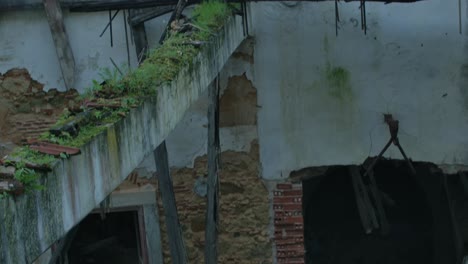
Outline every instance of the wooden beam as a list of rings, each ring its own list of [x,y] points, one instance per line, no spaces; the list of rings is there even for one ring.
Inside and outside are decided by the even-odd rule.
[[[139,16],[141,17],[143,13],[140,9],[137,9],[133,10],[129,10],[129,14],[128,21],[131,26],[132,30],[131,29],[133,40],[134,40],[137,57],[138,62],[139,64],[145,60],[146,58],[147,52],[149,47],[147,37],[144,21],[142,21],[138,23],[132,23],[132,20],[136,20],[134,19]]]
[[[176,0],[61,0],[62,7],[70,9],[71,11],[82,12],[89,12],[102,11],[112,9],[123,9],[144,8],[157,6],[176,5],[178,1]],[[7,10],[40,9],[42,6],[41,0],[0,0],[0,11]],[[368,2],[395,3],[408,3],[417,2],[423,0],[365,0]],[[332,1],[334,0],[298,0],[302,2],[317,2]],[[226,2],[243,2],[246,0],[228,0]],[[187,3],[197,3],[202,2],[199,0],[191,0]],[[283,1],[283,0],[254,0],[257,1]],[[345,0],[345,2],[355,2],[361,0]],[[285,0],[288,1],[297,1],[295,0]]]
[[[138,62],[139,64],[145,60],[146,59],[149,47],[144,23],[140,23],[140,24],[133,26],[132,27],[132,36],[134,40],[135,46]]]
[[[175,5],[178,0],[98,0],[59,0],[62,7],[78,12],[89,12],[123,9],[146,8],[160,6]],[[0,0],[0,10],[2,11],[34,9],[40,9],[43,7],[42,0]],[[198,0],[191,0],[192,3],[201,2]]]
[[[367,189],[364,184],[361,175],[357,166],[350,166],[349,170],[352,180],[356,201],[357,206],[363,228],[366,234],[370,234],[375,229],[379,227],[375,211],[373,206],[370,200]]]
[[[175,6],[173,5],[169,5],[171,6],[160,6],[149,8],[137,9],[133,9],[129,10],[130,15],[129,16],[129,24],[133,26],[135,26],[139,24],[160,16],[169,13],[173,11]]]
[[[65,84],[67,90],[74,88],[75,75],[75,62],[72,50],[66,32],[64,23],[63,18],[62,10],[60,6],[59,0],[43,0],[43,2],[49,25],[55,46],[57,55]]]
[[[371,195],[375,203],[375,209],[376,209],[380,224],[380,230],[382,235],[388,235],[390,232],[390,225],[387,218],[384,207],[383,206],[381,194],[377,186],[375,179],[373,170],[369,170],[368,176],[370,181],[370,187],[369,185]]]
[[[154,150],[154,157],[158,174],[159,188],[161,195],[164,209],[169,245],[172,258],[172,263],[177,264],[183,264],[187,263],[187,257],[180,224],[178,216],[175,198],[173,189],[173,185],[169,167],[167,151],[165,141],[164,141]]]
[[[207,199],[206,223],[205,236],[205,264],[214,264],[218,263],[217,243],[219,218],[218,214],[219,210],[219,181],[218,177],[219,169],[219,154],[220,150],[219,127],[219,75],[209,87],[209,100],[210,102],[208,110],[208,147],[207,151],[208,159]]]
[[[167,32],[168,31],[170,27],[172,22],[179,19],[181,15],[183,10],[187,4],[189,2],[186,0],[178,0],[177,5],[176,5],[172,14],[167,23],[167,25],[164,30],[160,38],[159,43],[162,44],[166,38]]]

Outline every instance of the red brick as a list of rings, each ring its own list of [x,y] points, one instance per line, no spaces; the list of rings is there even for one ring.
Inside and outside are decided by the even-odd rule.
[[[278,263],[287,264],[304,264],[305,262],[304,258],[299,257],[296,257],[292,258],[278,258]]]
[[[274,224],[275,228],[288,228],[290,230],[302,230],[303,228],[303,224],[301,223],[280,223],[278,224]]]
[[[291,223],[293,224],[298,223],[303,224],[303,217],[276,217],[274,220],[275,224],[286,224]]]
[[[297,203],[301,204],[302,202],[302,197],[275,197],[274,196],[273,203],[277,204],[278,203],[287,204],[285,203],[299,204]]]
[[[295,244],[277,245],[277,249],[281,251],[299,251],[304,250],[304,245],[301,243],[297,243]]]
[[[292,189],[292,184],[288,183],[278,183],[276,187],[281,190]]]
[[[302,216],[302,211],[276,211],[275,213],[275,217],[286,217],[284,216],[291,217],[295,217]]]
[[[302,204],[274,204],[273,207],[275,211],[302,211]]]
[[[291,229],[290,230],[279,228],[280,229],[276,229],[274,233],[275,237],[275,239],[292,238],[298,237],[303,238],[303,230]]]
[[[305,253],[305,251],[304,250],[298,251],[292,250],[288,250],[282,251],[284,250],[281,250],[277,251],[277,256],[278,258],[283,257],[283,258],[288,257],[288,258],[299,257],[303,257]]]
[[[276,239],[276,245],[291,245],[289,244],[296,245],[300,245],[302,246],[304,241],[303,237],[295,237],[297,238],[292,238]]]
[[[273,192],[274,196],[287,196],[302,197],[302,190],[297,190],[291,189],[293,190],[277,190]]]

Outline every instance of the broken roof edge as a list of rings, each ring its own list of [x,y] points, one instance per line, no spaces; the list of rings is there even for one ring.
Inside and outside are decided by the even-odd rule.
[[[244,39],[242,20],[240,16],[232,16],[212,40],[196,56],[191,67],[184,67],[170,84],[159,87],[157,95],[144,101],[138,108],[132,109],[126,117],[113,124],[81,148],[81,155],[74,156],[69,159],[56,162],[52,171],[40,180],[46,189],[14,198],[0,200],[0,263],[30,263],[81,220],[112,192],[143,159],[150,154],[169,134],[175,127],[191,104],[204,92],[235,50]]]

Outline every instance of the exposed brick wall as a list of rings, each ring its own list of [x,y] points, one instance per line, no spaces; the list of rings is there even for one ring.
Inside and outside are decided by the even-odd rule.
[[[33,138],[48,130],[53,125],[64,108],[76,108],[80,106],[80,101],[77,91],[73,90],[65,92],[60,92],[56,89],[51,89],[47,92],[43,90],[43,85],[38,82],[33,80],[26,69],[13,69],[3,74],[0,73],[0,156],[2,157],[10,152],[16,146],[24,143],[27,138]]]
[[[35,138],[39,136],[43,133],[48,131],[57,121],[57,116],[53,116],[39,115],[33,117],[25,115],[24,114],[25,118],[17,118],[14,124],[15,128],[15,131],[20,138],[21,141],[25,141],[28,138]],[[20,114],[16,116],[21,116]]]
[[[302,213],[302,184],[278,183],[275,190],[273,192],[274,227],[274,239],[276,247],[276,256],[278,263],[287,263],[294,264],[305,263],[304,234],[304,225]]]

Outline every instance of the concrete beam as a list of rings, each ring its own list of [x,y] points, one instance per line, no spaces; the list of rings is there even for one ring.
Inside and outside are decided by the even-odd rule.
[[[127,190],[121,190],[112,192],[110,196],[110,200],[109,207],[111,208],[126,207],[146,205],[150,205],[155,203],[156,199],[156,188],[151,184],[147,184],[137,189]]]
[[[75,62],[72,50],[69,41],[65,28],[62,11],[59,0],[43,0],[44,7],[55,46],[56,51],[59,63],[61,68],[62,74],[67,90],[74,89],[75,71]]]
[[[126,118],[112,125],[92,141],[81,148],[81,155],[71,157],[70,159],[57,161],[52,172],[41,179],[41,183],[45,186],[45,190],[18,197],[0,200],[0,263],[30,263],[44,252],[56,241],[61,238],[76,225],[128,177],[127,176],[169,135],[182,118],[186,111],[208,87],[231,55],[244,39],[241,17],[237,16],[229,19],[214,39],[202,49],[199,55],[194,59],[193,66],[182,69],[177,77],[169,84],[158,88],[157,96],[147,100],[138,108],[131,111]]]

